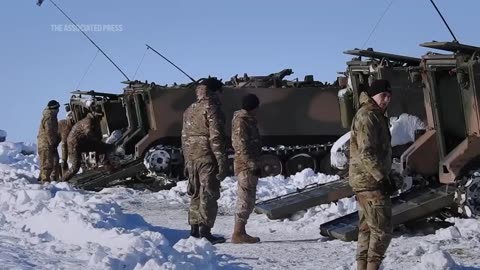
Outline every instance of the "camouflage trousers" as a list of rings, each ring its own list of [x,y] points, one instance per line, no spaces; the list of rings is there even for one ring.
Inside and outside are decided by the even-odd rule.
[[[384,257],[384,255],[391,241],[393,228],[392,223],[392,205],[390,197],[383,194],[379,191],[364,191],[356,194],[359,207],[359,230],[357,246],[357,261],[364,261],[377,263],[381,263]]]
[[[188,186],[187,191],[191,198],[188,216],[189,224],[191,225],[198,224],[202,224],[212,228],[215,222],[218,210],[218,206],[217,201],[220,196],[220,181],[215,177],[218,172],[218,167],[215,162],[208,160],[195,160],[186,162],[185,166],[187,166],[188,178]]]
[[[60,162],[59,156],[57,151],[55,151],[54,159],[54,163],[52,175],[51,179],[55,181],[57,181],[61,180],[62,175],[62,171],[60,166]]]
[[[56,161],[58,161],[58,152],[57,152],[55,147],[43,147],[38,149],[38,153],[40,166],[40,170],[39,181],[44,182],[49,181],[56,180],[55,176],[56,170],[55,171]]]
[[[237,174],[237,197],[235,215],[235,220],[241,223],[246,224],[249,217],[253,210],[255,205],[256,195],[256,189],[258,182],[258,176],[255,176],[253,170],[243,170]]]

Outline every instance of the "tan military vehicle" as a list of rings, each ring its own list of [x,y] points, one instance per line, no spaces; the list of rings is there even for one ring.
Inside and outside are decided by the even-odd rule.
[[[304,81],[286,80],[285,77],[294,73],[289,69],[265,76],[254,76],[250,77],[246,74],[242,77],[235,76],[226,82],[220,98],[226,118],[226,132],[229,137],[231,133],[231,119],[234,111],[239,109],[242,96],[248,93],[255,93],[262,103],[257,115],[264,145],[263,154],[260,159],[263,176],[283,174],[293,174],[308,167],[316,171],[325,171],[329,169],[329,151],[333,142],[348,130],[341,125],[337,94],[340,89],[345,86],[346,80],[339,78],[332,84],[315,81],[312,75],[306,76]],[[141,180],[147,176],[148,181],[158,176],[169,180],[182,177],[183,163],[180,138],[183,112],[195,99],[195,83],[180,85],[163,86],[153,83],[134,81],[128,81],[121,95],[94,92],[78,91],[74,92],[70,103],[76,122],[80,119],[91,109],[95,108],[104,112],[102,127],[104,136],[123,150],[122,162],[124,166],[114,174],[109,175],[95,168],[95,158],[86,158],[86,164],[95,169],[75,178],[73,182],[85,188],[100,187],[117,180],[127,178]]]
[[[339,103],[342,126],[346,128],[347,132],[350,131],[350,125],[353,117],[359,106],[359,97],[361,92],[368,88],[371,82],[378,79],[388,79],[391,83],[393,98],[386,115],[390,117],[398,117],[404,113],[415,116],[424,121],[427,120],[423,101],[424,95],[421,82],[411,80],[410,68],[419,66],[421,59],[413,57],[382,52],[371,49],[364,50],[356,49],[346,51],[345,54],[356,56],[352,60],[347,62],[346,75],[348,82],[346,87],[339,91]],[[255,210],[259,213],[264,213],[271,219],[285,218],[296,212],[307,208],[341,199],[353,195],[352,191],[346,178],[342,178],[341,180],[321,185],[313,185],[297,192],[262,202],[257,203]],[[341,153],[333,152],[331,156],[340,154],[345,157],[344,171],[348,171],[348,139],[343,147],[337,148]],[[401,155],[414,141],[393,147],[394,158],[399,159]]]
[[[409,69],[413,82],[422,82],[427,120],[427,129],[401,156],[401,172],[405,178],[411,180],[411,188],[393,198],[393,224],[397,225],[431,217],[446,217],[454,215],[466,217],[478,217],[480,213],[480,177],[478,176],[480,155],[480,61],[479,54],[480,48],[453,42],[430,42],[421,44],[421,46],[445,51],[447,53],[428,53],[422,57],[421,65]],[[348,215],[320,225],[321,234],[349,241],[354,240],[358,232],[358,213]]]

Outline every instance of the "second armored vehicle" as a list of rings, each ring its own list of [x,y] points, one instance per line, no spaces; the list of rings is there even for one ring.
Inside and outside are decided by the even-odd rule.
[[[313,76],[306,76],[304,81],[283,79],[292,74],[292,70],[288,69],[270,75],[250,77],[246,74],[241,78],[235,76],[226,83],[220,98],[226,118],[226,135],[231,136],[231,118],[234,111],[239,109],[242,96],[248,93],[256,93],[262,104],[257,114],[264,147],[260,162],[263,176],[283,174],[293,174],[308,167],[318,171],[326,171],[330,169],[329,151],[333,142],[346,132],[346,128],[342,127],[337,95],[339,90],[347,84],[341,77],[333,84],[324,83],[314,80]],[[117,137],[111,140],[123,151],[122,163],[127,165],[111,176],[96,169],[84,175],[80,175],[73,180],[77,185],[89,189],[104,186],[120,178],[130,178],[141,179],[148,175],[150,180],[153,176],[168,180],[182,177],[183,163],[180,138],[183,112],[195,99],[195,84],[161,86],[154,83],[135,81],[127,81],[122,95],[109,94],[92,91],[76,91],[69,102],[76,121],[80,120],[88,110],[94,107],[103,111],[102,128],[105,137]],[[229,160],[233,163],[230,144],[229,145]]]

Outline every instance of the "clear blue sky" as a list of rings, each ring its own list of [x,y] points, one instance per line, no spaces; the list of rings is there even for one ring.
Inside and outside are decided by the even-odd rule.
[[[282,0],[248,0],[238,1],[224,0],[184,1],[144,0],[140,1],[94,0],[73,1],[55,0],[78,24],[120,25],[122,31],[87,32],[131,78],[143,54],[147,43],[168,57],[195,78],[210,75],[228,79],[235,74],[264,75],[290,67],[296,73],[287,78],[302,78],[307,74],[312,74],[321,81],[334,81],[337,71],[345,71],[345,62],[351,58],[341,52],[361,46],[388,5],[389,0],[286,1]],[[79,32],[54,31],[53,25],[71,24],[48,0],[40,7],[36,6],[36,0],[4,0],[0,9],[0,74],[1,82],[0,129],[7,129],[9,140],[35,142],[41,113],[48,100],[56,99],[65,104],[98,50]],[[366,46],[381,51],[418,56],[428,51],[418,46],[422,42],[434,40],[453,40],[428,0],[395,0]],[[480,0],[435,0],[460,42],[480,45],[480,37],[476,28]],[[103,55],[99,54],[81,84],[79,89],[121,93],[123,77]],[[189,80],[158,56],[149,51],[135,78],[164,84]]]

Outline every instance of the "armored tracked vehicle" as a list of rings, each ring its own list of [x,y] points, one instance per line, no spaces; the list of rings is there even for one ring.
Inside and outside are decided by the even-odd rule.
[[[92,108],[103,111],[102,130],[105,138],[114,143],[122,150],[121,169],[111,175],[94,166],[87,167],[87,173],[78,175],[72,180],[76,185],[88,189],[103,187],[114,183],[147,182],[157,187],[165,185],[165,180],[182,178],[183,162],[180,139],[183,113],[188,106],[195,101],[195,84],[163,86],[152,83],[136,81],[127,81],[123,93],[119,95],[89,91],[74,91],[69,104],[77,122]],[[264,147],[260,162],[263,176],[283,174],[293,174],[306,168],[326,172],[330,169],[329,150],[333,142],[346,132],[340,121],[340,109],[337,96],[339,90],[346,86],[346,80],[339,79],[333,84],[324,83],[314,80],[313,76],[306,76],[304,81],[283,79],[292,74],[292,70],[287,69],[265,76],[250,77],[246,74],[242,77],[235,76],[226,82],[220,98],[226,118],[226,135],[231,136],[231,120],[234,111],[240,109],[241,98],[248,93],[253,93],[258,96],[262,104],[257,114]],[[229,161],[233,165],[233,154],[228,140]],[[93,159],[86,164],[98,164]]]
[[[413,80],[422,82],[425,95],[425,103],[428,126],[425,133],[418,138],[401,156],[401,171],[404,176],[413,179],[413,184],[411,190],[393,198],[393,224],[398,225],[403,223],[434,216],[449,216],[476,217],[480,216],[480,179],[479,175],[480,141],[480,60],[479,56],[480,48],[455,42],[430,42],[421,44],[421,46],[445,51],[441,53],[429,53],[423,56],[421,64],[417,67],[411,67],[410,72]],[[348,241],[355,240],[358,232],[358,213],[354,213],[321,225],[320,230],[321,234]]]
[[[423,101],[424,97],[421,82],[411,80],[409,69],[417,66],[422,62],[420,58],[398,55],[375,51],[371,49],[363,50],[356,49],[347,51],[343,53],[356,56],[347,63],[346,74],[348,78],[348,87],[343,89],[339,93],[339,102],[342,126],[349,132],[352,119],[359,106],[359,97],[361,92],[368,88],[371,82],[378,79],[388,79],[391,83],[393,98],[392,103],[387,112],[388,117],[397,117],[404,113],[415,116],[424,121],[427,119]],[[294,213],[318,205],[328,203],[347,197],[353,196],[353,192],[349,186],[346,177],[337,181],[325,184],[309,186],[303,190],[266,201],[257,203],[255,210],[258,213],[264,213],[271,219],[285,218]],[[401,154],[411,143],[394,147],[394,157],[400,159]],[[344,157],[348,157],[348,147],[342,149]],[[345,166],[348,170],[348,159]]]

